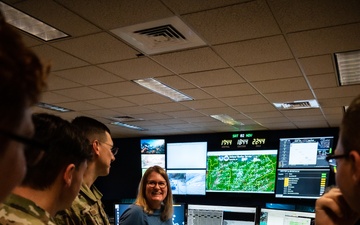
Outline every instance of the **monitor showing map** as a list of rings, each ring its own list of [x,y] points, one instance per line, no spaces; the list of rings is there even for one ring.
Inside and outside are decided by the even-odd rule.
[[[208,151],[207,156],[206,188],[206,192],[217,192],[240,193],[259,193],[270,194],[275,192],[276,169],[277,163],[277,157],[278,151],[274,149],[269,150],[249,150],[217,151]]]
[[[326,160],[326,155],[332,153],[333,149],[333,136],[325,136],[323,137],[308,137],[286,138],[280,138],[278,167],[277,172],[277,179],[276,192],[275,196],[279,198],[297,198],[316,199],[322,195],[329,182],[330,168],[328,163]]]

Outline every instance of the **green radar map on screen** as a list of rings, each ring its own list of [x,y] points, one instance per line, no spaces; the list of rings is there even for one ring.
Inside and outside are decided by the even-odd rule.
[[[218,151],[208,152],[207,159],[206,190],[208,192],[233,192],[256,193],[274,193],[275,189],[276,170],[277,160],[277,150],[244,150],[242,151]]]

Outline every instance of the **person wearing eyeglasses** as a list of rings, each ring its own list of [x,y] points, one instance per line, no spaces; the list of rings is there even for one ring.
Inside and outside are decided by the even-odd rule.
[[[56,223],[60,225],[110,225],[109,220],[101,200],[103,194],[95,187],[94,183],[99,176],[105,176],[109,175],[111,163],[115,160],[115,156],[119,150],[114,145],[109,128],[101,122],[89,117],[81,116],[76,118],[71,122],[81,130],[89,141],[93,152],[93,158],[88,163],[88,167],[84,174],[83,182],[79,194],[75,199],[71,206],[65,210],[58,212],[55,218]]]
[[[6,22],[0,9],[0,101],[2,105],[0,111],[0,203],[10,194],[13,188],[20,183],[25,175],[26,171],[27,158],[25,157],[24,150],[27,144],[27,140],[31,139],[34,132],[31,116],[32,113],[30,107],[38,102],[41,92],[46,88],[46,79],[49,73],[49,66],[42,64],[38,56],[25,46],[18,31]]]
[[[173,200],[171,188],[169,179],[167,174],[163,168],[159,166],[152,166],[147,169],[144,174],[140,182],[139,187],[138,194],[134,204],[130,205],[124,212],[120,217],[119,221],[119,225],[172,225],[173,207]]]
[[[34,165],[28,166],[27,172],[22,182],[19,186],[15,187],[13,191],[0,206],[0,224],[47,224],[52,225],[54,217],[57,211],[62,210],[70,206],[77,195],[78,195],[83,178],[83,175],[87,167],[87,161],[91,159],[92,153],[88,143],[85,138],[81,136],[79,130],[69,122],[51,114],[40,113],[32,116],[35,128],[35,134],[32,140],[43,144],[43,148],[39,149],[39,145],[28,145],[29,151],[35,151],[42,152],[42,158]]]
[[[336,181],[336,187],[332,188],[317,200],[315,206],[316,214],[315,225],[348,225],[359,224],[360,212],[360,95],[354,99],[344,114],[340,127],[339,138],[334,154],[326,156],[330,166],[334,169]]]

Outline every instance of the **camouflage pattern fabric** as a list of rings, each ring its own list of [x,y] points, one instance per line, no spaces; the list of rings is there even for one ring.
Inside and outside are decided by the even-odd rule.
[[[49,213],[44,210],[38,206],[32,201],[30,200],[14,194],[10,194],[3,204],[0,204],[0,225],[9,225],[7,224],[16,225],[55,225]]]
[[[89,188],[86,184],[82,184],[79,194],[75,199],[70,209],[67,209],[58,213],[55,217],[56,224],[61,225],[110,225],[108,218],[104,210],[103,204],[101,201],[102,195],[98,189],[93,185]]]

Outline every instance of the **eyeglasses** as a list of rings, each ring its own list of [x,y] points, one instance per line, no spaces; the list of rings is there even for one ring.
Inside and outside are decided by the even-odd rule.
[[[167,186],[166,182],[160,182],[152,181],[148,181],[147,185],[152,188],[153,188],[157,185],[160,186],[158,187],[162,189],[165,188]]]
[[[326,160],[327,160],[331,168],[332,168],[335,174],[337,171],[337,160],[342,158],[346,158],[350,155],[348,154],[341,154],[339,155],[328,155],[326,156]]]
[[[49,146],[32,139],[28,138],[9,132],[0,130],[0,135],[4,136],[18,142],[23,144],[26,146],[24,154],[25,154],[26,160],[28,166],[33,166],[37,164],[41,159],[44,154],[49,148]]]
[[[119,148],[118,147],[114,147],[114,146],[104,142],[99,142],[105,144],[111,147],[111,149],[110,149],[113,155],[115,156],[118,152]]]

